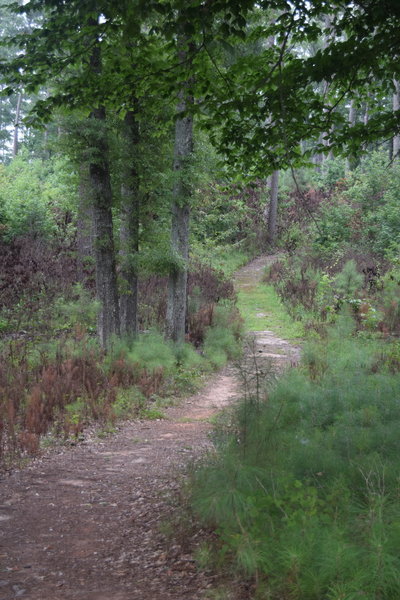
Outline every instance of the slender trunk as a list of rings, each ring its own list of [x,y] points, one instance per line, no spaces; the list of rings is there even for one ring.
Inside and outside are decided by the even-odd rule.
[[[364,126],[368,126],[367,125],[369,121],[369,101],[370,93],[368,93],[367,96],[367,100],[363,110],[362,122]],[[366,151],[368,148],[368,144],[366,141],[362,146],[363,151]]]
[[[268,214],[268,241],[272,247],[275,243],[276,239],[277,227],[277,217],[278,199],[279,177],[279,171],[275,170],[272,174],[270,180],[270,200]]]
[[[322,133],[321,138],[322,143],[324,147],[328,148],[330,145],[331,141],[330,136],[332,129],[331,129],[326,132]],[[332,150],[328,150],[330,151],[327,153],[322,153],[320,162],[322,163],[327,159],[332,159],[333,155]],[[326,97],[327,96],[329,92],[330,86],[328,82],[324,82],[324,97]],[[329,108],[325,108],[323,112],[327,113],[329,112]]]
[[[368,101],[365,105],[363,120],[363,124],[366,125],[368,124],[369,118],[369,105]]]
[[[400,82],[394,79],[395,92],[393,95],[393,111],[395,112],[400,110]],[[393,138],[393,159],[396,160],[400,157],[400,135],[398,132]]]
[[[354,127],[356,123],[357,117],[357,112],[355,104],[354,99],[352,99],[350,104],[349,111],[349,115],[348,120],[350,127]],[[348,156],[346,160],[346,171],[348,174],[351,170],[352,166],[352,156]]]
[[[120,232],[121,250],[121,275],[122,283],[120,299],[121,334],[131,338],[137,334],[138,277],[135,259],[139,249],[139,211],[140,207],[139,192],[139,180],[136,165],[140,132],[138,122],[133,111],[129,111],[125,117],[123,134],[125,143],[124,148],[125,168],[123,174],[123,182],[121,188],[122,201],[121,206],[121,228]]]
[[[18,95],[17,102],[15,119],[14,124],[13,147],[12,155],[14,159],[17,156],[19,148],[19,126],[21,109],[22,99],[22,95],[20,92]]]
[[[49,160],[51,157],[51,151],[49,147],[49,129],[50,128],[46,127],[43,138],[43,160]]]
[[[319,171],[321,170],[321,163],[322,165],[324,159],[324,155],[321,153],[317,153],[313,155],[312,159],[312,163],[316,166],[316,170]],[[319,146],[323,144],[323,138],[324,134],[322,132],[319,136],[318,140],[318,144]]]
[[[270,200],[268,206],[265,207],[264,216],[266,221],[267,237],[268,242],[270,245],[274,245],[276,236],[277,212],[278,192],[279,170],[275,170],[268,179],[268,183]],[[271,36],[268,41],[269,48],[271,48],[276,44],[275,36]]]
[[[190,193],[185,179],[188,175],[185,168],[193,149],[193,120],[191,115],[178,116],[175,126],[175,137],[173,169],[176,177],[173,192],[173,197],[171,209],[172,216],[171,233],[171,245],[173,264],[169,275],[166,323],[166,336],[176,342],[183,342],[185,337],[185,331],[187,304],[187,282],[189,247]],[[187,94],[186,84],[180,92],[180,99],[177,109],[178,115],[183,113],[193,101],[192,97]],[[179,58],[182,63],[187,59],[187,52],[183,47],[186,42],[182,42]]]
[[[87,264],[93,257],[94,241],[93,212],[93,208],[89,192],[90,187],[89,170],[88,164],[85,163],[80,166],[79,173],[79,199],[77,219],[77,274],[78,280],[82,283],[86,280],[85,272]]]
[[[332,23],[330,15],[325,15],[324,20],[324,24],[326,29],[326,33],[323,40],[323,49],[326,49],[329,43],[329,40],[332,35]],[[331,144],[330,135],[330,130],[328,129],[320,135],[320,142],[323,146],[327,148]],[[329,92],[330,88],[329,82],[324,80],[322,83],[322,91],[325,103]],[[329,153],[322,153],[319,158],[318,164],[322,164],[327,158],[332,158],[332,152],[330,149]],[[328,114],[329,110],[328,108],[324,108],[324,113]]]
[[[112,194],[108,153],[108,143],[106,127],[106,112],[104,107],[100,106],[92,110],[89,118],[92,122],[92,129],[95,123],[96,132],[92,135],[91,156],[91,161],[89,169],[93,207],[94,228],[95,236],[94,252],[96,269],[96,292],[100,307],[97,324],[98,336],[103,347],[107,347],[112,336],[120,334],[120,327],[116,267],[113,233],[112,206]],[[92,52],[90,59],[90,65],[93,72],[100,75],[101,71],[101,59],[100,50],[97,46]]]
[[[351,127],[354,127],[356,125],[357,117],[357,110],[355,104],[354,99],[352,99],[350,104],[349,111],[349,123]]]

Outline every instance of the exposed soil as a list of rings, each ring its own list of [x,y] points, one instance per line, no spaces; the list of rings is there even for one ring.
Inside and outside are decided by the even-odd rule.
[[[117,433],[104,439],[93,436],[80,445],[51,451],[0,481],[0,599],[53,600],[165,600],[202,599],[213,585],[213,577],[197,570],[193,556],[203,532],[196,533],[193,539],[187,540],[171,535],[169,518],[173,509],[171,503],[179,490],[188,464],[202,455],[212,444],[210,439],[211,417],[235,400],[239,393],[239,384],[233,369],[229,367],[212,378],[201,392],[166,410],[166,419],[155,421],[137,421],[124,424]],[[299,351],[269,331],[254,333],[255,352],[280,364],[296,360]],[[235,281],[238,287],[253,282],[261,276],[263,267],[273,257],[261,257],[239,271]]]

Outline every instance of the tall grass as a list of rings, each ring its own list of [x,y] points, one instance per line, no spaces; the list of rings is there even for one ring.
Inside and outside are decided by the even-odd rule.
[[[400,445],[400,375],[388,367],[390,349],[370,340],[355,339],[352,335],[352,322],[342,316],[324,344],[315,343],[307,348],[302,365],[284,376],[269,393],[266,402],[252,397],[236,409],[234,433],[216,436],[220,443],[218,451],[194,476],[192,501],[194,510],[202,522],[218,531],[219,543],[215,552],[224,558],[228,568],[255,582],[255,597],[276,600],[393,600],[400,597],[400,488],[399,467]]]

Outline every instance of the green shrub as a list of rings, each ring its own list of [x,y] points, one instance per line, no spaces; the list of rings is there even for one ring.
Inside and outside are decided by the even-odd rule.
[[[379,300],[383,316],[382,322],[385,329],[392,332],[399,333],[400,331],[400,272],[398,266],[386,273],[382,281],[382,288]]]
[[[353,259],[346,262],[342,270],[335,278],[334,283],[337,291],[342,297],[349,298],[353,297],[362,287],[364,280],[363,276],[358,271],[355,261]]]
[[[47,238],[56,233],[58,226],[64,224],[66,212],[74,213],[76,205],[76,199],[73,191],[76,187],[75,176],[62,160],[47,161],[45,169],[41,160],[29,160],[26,153],[22,152],[19,156],[13,160],[9,166],[0,168],[0,222],[4,227],[4,236],[8,241],[18,236],[29,235]],[[67,231],[63,231],[64,237]]]
[[[140,335],[134,342],[131,349],[127,354],[127,358],[130,363],[138,365],[150,371],[161,368],[167,371],[172,370],[176,364],[176,358],[173,345],[167,342],[160,333],[154,331]]]
[[[219,539],[217,550],[234,571],[255,580],[256,598],[310,600],[368,599],[393,600],[400,596],[400,561],[398,546],[400,508],[398,474],[400,411],[400,378],[398,372],[391,374],[382,355],[389,356],[392,348],[376,341],[353,337],[354,323],[344,314],[323,344],[315,344],[305,352],[303,365],[285,375],[269,393],[267,401],[253,399],[238,407],[234,427],[218,437],[220,444],[218,450],[194,475],[192,500],[194,510],[203,523],[216,529]]]
[[[229,359],[237,359],[240,355],[242,350],[240,341],[240,337],[242,328],[242,322],[240,316],[231,303],[227,302],[226,304],[217,305],[214,314],[214,325],[208,328],[205,338],[203,350],[205,357],[217,368],[221,368]]]
[[[326,190],[334,188],[338,183],[341,180],[345,177],[345,160],[340,157],[335,157],[337,158],[325,160],[322,164],[320,169],[313,172],[311,179],[311,183],[313,184],[318,188]]]
[[[138,387],[134,386],[127,389],[119,388],[117,394],[116,399],[112,406],[112,410],[115,417],[123,419],[124,418],[137,417],[144,408],[147,401],[143,394]]]
[[[176,361],[177,366],[187,370],[195,369],[200,367],[204,365],[204,360],[202,356],[197,352],[191,344],[185,343],[176,345],[175,349],[175,353]]]
[[[53,314],[55,328],[59,330],[67,330],[72,328],[77,325],[85,327],[88,331],[93,332],[96,330],[96,319],[100,306],[98,301],[94,300],[89,291],[83,287],[81,283],[76,283],[71,290],[71,300],[66,300],[63,298],[59,298],[55,301]]]
[[[79,397],[77,400],[71,403],[67,404],[64,408],[67,417],[72,424],[77,425],[86,419],[89,415],[88,407],[86,403]]]
[[[324,203],[321,208],[317,233],[314,240],[314,248],[321,257],[325,258],[332,258],[332,255],[336,255],[344,252],[346,245],[352,240],[352,230],[351,223],[356,213],[356,208],[339,197],[335,197],[333,201]]]

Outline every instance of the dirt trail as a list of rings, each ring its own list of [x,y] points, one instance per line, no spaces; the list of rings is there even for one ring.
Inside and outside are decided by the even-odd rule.
[[[57,600],[166,600],[201,599],[212,585],[212,579],[196,569],[192,554],[197,539],[166,543],[171,494],[179,488],[186,465],[210,447],[210,417],[234,400],[238,393],[238,383],[230,367],[213,377],[200,393],[185,400],[180,406],[166,409],[166,420],[126,423],[116,435],[100,440],[95,437],[76,447],[50,453],[0,481],[0,600]],[[298,351],[269,331],[254,333],[258,353],[278,361],[293,360]],[[238,288],[251,285],[261,277],[263,267],[273,257],[261,257],[239,271],[235,283]]]
[[[269,359],[276,363],[284,365],[286,363],[296,363],[299,358],[300,352],[299,348],[282,339],[269,330],[261,330],[253,332],[248,336],[254,340],[254,350],[260,358]],[[256,258],[250,263],[238,271],[235,277],[234,282],[236,289],[254,288],[262,278],[266,266],[274,262],[278,257],[278,255],[270,255]],[[260,313],[259,317],[264,317],[265,313]]]

